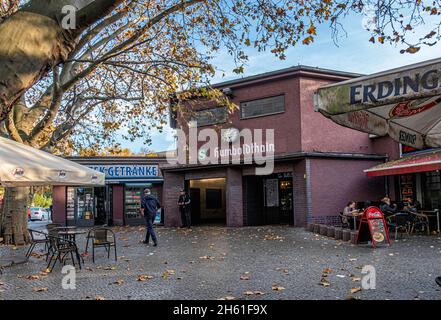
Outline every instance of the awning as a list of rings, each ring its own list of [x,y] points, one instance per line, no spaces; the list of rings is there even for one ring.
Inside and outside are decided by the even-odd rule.
[[[426,146],[441,147],[441,59],[432,60],[342,82],[319,88],[315,94],[315,109],[338,124],[361,131],[379,136],[388,135],[400,143],[420,149]]]
[[[431,171],[437,170],[441,170],[441,150],[435,150],[435,151],[416,154],[411,155],[403,157],[397,160],[392,161],[381,164],[369,169],[363,171],[370,177],[381,176],[404,174]]]
[[[104,174],[84,166],[51,154],[11,140],[0,137],[0,186],[12,187],[27,186],[54,185],[81,186],[85,186],[104,185]]]

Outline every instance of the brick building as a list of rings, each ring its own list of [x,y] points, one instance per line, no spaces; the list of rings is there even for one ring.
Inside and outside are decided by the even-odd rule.
[[[335,222],[338,214],[349,200],[361,201],[381,199],[386,193],[394,195],[394,184],[385,183],[387,178],[367,178],[362,171],[390,159],[399,158],[399,145],[386,137],[376,137],[339,126],[314,111],[313,94],[317,88],[326,84],[346,80],[360,75],[303,66],[290,68],[222,83],[214,86],[230,96],[231,102],[240,107],[230,114],[225,107],[208,100],[192,104],[192,113],[175,115],[175,126],[189,135],[191,119],[197,121],[197,132],[207,128],[222,129],[229,128],[236,132],[245,129],[274,129],[274,140],[272,145],[274,149],[274,171],[267,175],[256,175],[257,162],[249,163],[243,158],[240,163],[180,164],[162,166],[164,180],[163,191],[165,226],[180,226],[180,217],[177,205],[179,190],[185,187],[192,197],[192,219],[195,224],[213,222],[236,227],[241,226],[271,224],[289,224],[302,227],[308,221]],[[207,150],[203,150],[204,140],[197,144],[200,161],[207,155]],[[268,151],[268,142],[265,138],[260,144],[264,150]],[[245,150],[245,141],[239,136],[239,145]],[[223,157],[220,148],[216,153],[216,157]],[[208,156],[213,157],[210,150]]]

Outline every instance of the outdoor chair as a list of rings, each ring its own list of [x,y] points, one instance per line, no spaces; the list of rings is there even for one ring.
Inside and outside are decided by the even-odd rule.
[[[341,211],[339,214],[340,223],[340,227],[343,228],[347,229],[350,228],[350,224],[348,218],[346,216],[345,217]]]
[[[26,258],[30,257],[36,245],[40,244],[44,244],[44,251],[48,250],[49,246],[49,240],[46,233],[39,231],[31,229],[28,229],[31,239],[31,243],[26,253]],[[47,255],[47,254],[48,253],[44,254]]]
[[[387,225],[388,229],[390,230],[392,229],[395,234],[395,240],[397,240],[399,231],[402,236],[404,232],[405,233],[409,234],[410,230],[410,227],[409,214],[405,213],[397,213],[386,217]]]
[[[430,232],[429,219],[427,215],[418,213],[411,213],[411,216],[412,220],[410,224],[410,229],[409,233],[411,234],[416,230],[425,230],[427,233],[427,235],[430,235]]]
[[[78,262],[80,270],[81,268],[81,260],[80,255],[78,251],[77,245],[72,241],[58,237],[50,235],[48,235],[50,246],[50,251],[48,252],[48,256],[50,255],[49,261],[47,267],[51,272],[55,266],[56,262],[58,261],[64,265],[66,262],[66,257],[70,257],[72,261],[73,266],[75,267],[75,256]]]
[[[114,232],[110,228],[106,227],[94,227],[88,232],[85,252],[87,253],[88,251],[89,240],[91,241],[92,249],[92,259],[95,264],[94,254],[95,256],[95,248],[100,247],[104,247],[107,252],[107,257],[110,258],[110,251],[112,246],[114,249],[114,257],[116,262],[117,260],[116,238]]]

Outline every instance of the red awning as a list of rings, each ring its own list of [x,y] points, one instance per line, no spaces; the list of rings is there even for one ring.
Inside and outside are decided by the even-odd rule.
[[[369,169],[363,171],[370,177],[381,176],[404,174],[420,172],[432,171],[437,170],[441,170],[441,150],[436,150],[436,151],[421,153],[403,157],[397,160],[392,161],[381,164]]]

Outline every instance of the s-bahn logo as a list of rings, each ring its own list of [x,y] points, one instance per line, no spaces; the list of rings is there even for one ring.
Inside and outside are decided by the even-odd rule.
[[[441,102],[441,97],[440,97],[435,100],[428,103],[421,104],[418,100],[408,102],[400,103],[391,109],[389,113],[389,117],[392,118],[400,118],[412,116],[420,113],[430,109],[437,105]],[[414,105],[418,104],[418,106]]]

